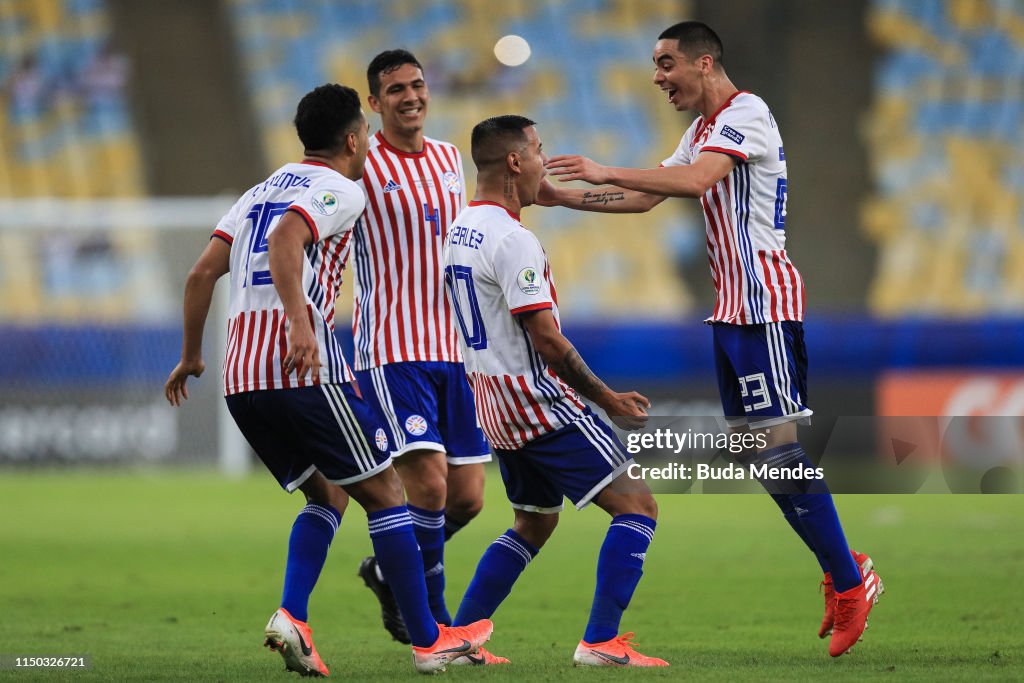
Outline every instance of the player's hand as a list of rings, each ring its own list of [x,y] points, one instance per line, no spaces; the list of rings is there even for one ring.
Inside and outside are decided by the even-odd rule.
[[[649,399],[634,391],[622,393],[611,392],[606,403],[602,405],[609,417],[618,427],[630,431],[643,428],[649,420],[647,410],[651,405]]]
[[[535,203],[541,206],[559,206],[561,203],[558,194],[558,190],[547,178],[543,178],[541,182],[538,194]]]
[[[287,353],[283,361],[283,368],[286,374],[296,371],[298,378],[304,378],[307,373],[311,371],[311,378],[316,379],[319,375],[321,364],[319,353],[319,346],[310,324],[305,319],[293,320],[289,328]]]
[[[548,160],[546,168],[551,175],[558,176],[560,181],[565,182],[575,180],[581,180],[596,185],[606,184],[608,180],[607,167],[601,165],[586,157],[579,155],[557,155]]]
[[[176,407],[180,406],[182,401],[189,398],[186,382],[189,376],[200,377],[205,369],[205,362],[201,359],[191,361],[181,360],[170,374],[164,386],[165,396],[170,404]]]

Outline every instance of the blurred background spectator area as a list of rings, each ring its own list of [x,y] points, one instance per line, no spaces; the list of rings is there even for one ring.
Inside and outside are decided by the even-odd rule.
[[[208,372],[185,411],[165,413],[158,392],[180,345],[180,297],[183,280],[218,219],[239,194],[302,153],[290,122],[300,95],[326,81],[347,83],[366,95],[365,66],[381,50],[405,46],[421,59],[433,97],[426,133],[456,143],[464,154],[470,196],[476,187],[468,140],[473,124],[486,117],[515,111],[537,120],[547,153],[583,153],[609,165],[654,167],[672,153],[693,115],[676,113],[652,83],[651,46],[663,28],[688,18],[712,25],[725,41],[725,65],[737,86],[763,96],[780,126],[789,163],[787,245],[807,284],[808,335],[814,408],[831,414],[866,414],[898,404],[939,382],[951,398],[996,386],[977,411],[1008,412],[1024,375],[1024,3],[1020,0],[786,0],[176,0],[0,0],[0,346],[10,353],[0,372],[0,461],[57,458],[214,457],[217,433],[220,309],[208,326]],[[559,209],[528,208],[523,221],[538,233],[552,261],[569,335],[595,369],[614,383],[639,387],[676,410],[716,411],[712,357],[701,321],[714,302],[702,218],[695,201],[670,200],[644,215],[599,215]],[[134,421],[154,429],[119,432],[117,447],[101,447],[109,428],[98,429],[85,457],[74,430],[52,430],[57,415],[61,424],[117,426]],[[521,67],[502,66],[492,48],[507,33],[526,38],[533,54]],[[340,295],[338,336],[349,341],[350,282]],[[372,130],[379,119],[366,108]]]
[[[0,0],[0,199],[36,199],[35,207],[53,213],[49,226],[23,219],[27,206],[5,203],[0,245],[0,321],[79,320],[126,320],[153,310],[144,299],[166,274],[158,267],[148,267],[158,261],[155,235],[140,230],[95,228],[71,231],[63,223],[73,220],[74,200],[94,198],[130,198],[143,196],[146,190],[140,148],[127,97],[131,61],[113,46],[110,16],[102,0]]]
[[[454,142],[463,152],[470,191],[475,185],[475,170],[469,157],[469,136],[474,124],[487,117],[505,113],[522,113],[537,121],[548,154],[581,152],[615,165],[654,166],[673,151],[690,117],[680,120],[652,87],[648,68],[653,36],[683,16],[692,16],[692,3],[675,1],[573,0],[566,2],[462,0],[353,0],[342,3],[325,0],[229,0],[237,38],[269,169],[296,157],[295,135],[291,122],[297,100],[312,87],[329,80],[349,84],[366,96],[366,65],[379,51],[401,46],[413,51],[422,63],[433,99],[425,130],[429,136]],[[538,232],[551,257],[564,304],[578,316],[633,315],[672,317],[693,311],[693,299],[676,266],[697,267],[702,277],[703,225],[692,210],[664,210],[645,216],[620,216],[614,221],[567,210],[531,211],[523,220]],[[497,40],[508,33],[524,36],[531,45],[531,58],[520,67],[501,66],[492,51]],[[372,131],[379,127],[379,119],[366,107]]]
[[[1024,32],[1024,4],[1018,0],[874,0],[867,15],[867,31],[884,52],[874,68],[873,101],[865,121],[864,138],[870,162],[872,188],[862,207],[865,235],[878,246],[878,263],[867,301],[868,309],[883,315],[949,315],[1020,314],[1024,308]]]

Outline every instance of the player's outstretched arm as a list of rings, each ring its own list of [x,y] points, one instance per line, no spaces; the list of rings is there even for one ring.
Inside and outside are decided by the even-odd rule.
[[[624,429],[632,430],[642,428],[647,422],[647,409],[650,405],[649,399],[634,391],[622,393],[613,391],[593,373],[570,342],[560,331],[550,310],[545,309],[522,314],[520,317],[538,353],[553,371],[568,385],[603,409],[616,424]]]
[[[305,248],[313,242],[312,230],[296,211],[286,211],[268,238],[268,253],[272,281],[284,306],[289,325],[287,352],[283,360],[284,372],[289,373],[296,369],[299,377],[303,377],[311,370],[313,379],[319,375],[321,364],[318,345],[307,310],[307,304],[302,282],[303,267],[305,259]]]
[[[578,210],[607,213],[644,213],[663,202],[667,197],[610,186],[588,190],[574,189],[556,186],[548,180],[543,179],[536,203],[543,206],[562,206]]]
[[[180,406],[182,401],[189,398],[186,382],[189,376],[200,377],[206,367],[202,357],[202,340],[205,323],[211,303],[216,281],[229,270],[230,246],[220,239],[212,238],[188,275],[185,284],[183,315],[183,337],[181,358],[165,383],[165,396],[171,405]]]
[[[578,155],[561,155],[550,158],[546,164],[550,175],[558,176],[561,181],[581,180],[596,185],[608,184],[631,190],[666,197],[684,197],[697,198],[702,196],[716,183],[732,171],[735,162],[731,156],[715,152],[700,153],[692,164],[679,166],[666,166],[648,169],[639,169],[603,166],[585,157]]]

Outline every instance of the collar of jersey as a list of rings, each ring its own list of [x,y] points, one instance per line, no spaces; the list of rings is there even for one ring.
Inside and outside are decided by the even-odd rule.
[[[468,206],[478,206],[487,205],[497,207],[503,210],[511,217],[518,222],[522,223],[519,214],[514,213],[502,205],[493,201],[481,200],[473,200],[468,202]]]
[[[713,123],[721,112],[729,106],[736,97],[742,94],[750,94],[750,91],[739,90],[734,93],[713,113],[711,117],[703,121],[703,123],[698,127],[697,134],[707,126]]]
[[[391,152],[400,156],[411,158],[418,158],[423,156],[426,152],[426,140],[424,140],[423,148],[418,152],[408,152],[398,149],[390,144],[383,136],[382,131],[378,131],[375,135],[377,138],[379,144]]]

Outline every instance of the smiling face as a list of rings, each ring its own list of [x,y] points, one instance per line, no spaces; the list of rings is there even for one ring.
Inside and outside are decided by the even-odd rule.
[[[655,70],[653,81],[666,95],[677,111],[696,109],[704,93],[706,79],[713,67],[713,62],[710,56],[706,55],[692,59],[679,50],[678,40],[662,39],[656,43],[653,55]]]
[[[368,101],[372,109],[381,115],[382,126],[385,136],[407,137],[422,131],[430,97],[421,69],[414,65],[406,63],[391,71],[379,74],[381,83],[379,96],[369,95]]]

